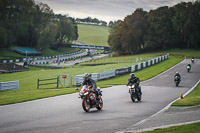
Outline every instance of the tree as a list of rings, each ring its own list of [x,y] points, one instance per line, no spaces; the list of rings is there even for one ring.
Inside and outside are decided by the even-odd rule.
[[[7,47],[6,43],[7,45],[7,34],[4,28],[0,27],[0,41],[1,39],[0,44],[0,48],[6,48]]]
[[[137,53],[137,52],[141,51],[144,47],[144,38],[145,32],[147,29],[148,24],[147,23],[145,16],[147,12],[143,11],[143,9],[138,9],[131,15],[127,16],[124,20],[125,21],[120,22],[120,24],[116,25],[111,32],[109,38],[109,45],[111,46],[111,50],[113,48],[118,48],[114,50],[119,50],[116,52],[123,54]],[[116,45],[118,46],[116,47],[112,45]],[[118,45],[121,45],[120,48]],[[119,34],[116,34],[117,33]]]
[[[56,37],[58,30],[58,26],[52,22],[51,22],[43,29],[45,30],[41,31],[39,40],[39,44],[38,42],[39,46],[37,46],[41,49],[43,49],[54,46],[56,43]]]
[[[172,35],[172,25],[171,21],[170,21],[172,17],[169,9],[166,5],[165,7],[161,7],[155,10],[152,10],[148,13],[147,18],[149,25],[146,36],[145,37],[146,42],[148,46],[154,49],[165,49],[168,47],[172,47],[173,42]]]

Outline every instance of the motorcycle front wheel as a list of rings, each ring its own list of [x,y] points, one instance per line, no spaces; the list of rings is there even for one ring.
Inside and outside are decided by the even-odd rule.
[[[131,94],[131,98],[132,102],[135,102],[135,96],[134,98],[133,94]]]
[[[176,86],[177,88],[179,84],[177,80],[176,82]]]
[[[103,101],[101,97],[100,97],[98,106],[96,107],[99,111],[100,110],[103,108]]]
[[[138,94],[137,99],[139,101],[141,101],[141,95],[138,91],[138,93],[137,96]]]
[[[90,105],[87,104],[87,97],[85,97],[84,99],[83,97],[82,105],[83,109],[85,112],[89,112],[90,109]]]

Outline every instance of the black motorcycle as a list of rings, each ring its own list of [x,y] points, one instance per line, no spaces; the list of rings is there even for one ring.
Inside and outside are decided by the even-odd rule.
[[[191,62],[194,63],[194,59],[192,57]]]
[[[179,76],[175,76],[174,79],[174,81],[177,88],[180,82],[180,77]]]
[[[191,69],[191,66],[187,65],[187,71],[188,73]]]
[[[137,83],[133,84],[130,83],[129,85],[128,83],[129,91],[132,102],[135,102],[136,98],[138,101],[141,101],[141,97],[142,95],[139,89],[141,89],[141,88]]]

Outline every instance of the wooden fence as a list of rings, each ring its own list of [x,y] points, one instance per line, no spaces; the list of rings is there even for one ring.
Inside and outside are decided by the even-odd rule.
[[[45,79],[41,79],[43,80],[38,79],[37,85],[37,89],[39,89],[39,86],[43,85],[56,84],[58,86],[56,86],[58,89],[59,85],[59,75],[57,78]],[[51,81],[53,82],[43,83],[41,84],[42,81]],[[54,81],[51,80],[56,80],[56,82]]]

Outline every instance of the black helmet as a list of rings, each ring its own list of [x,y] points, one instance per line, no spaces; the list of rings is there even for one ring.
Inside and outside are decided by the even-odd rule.
[[[134,73],[132,73],[130,74],[131,78],[134,78],[135,77]]]

